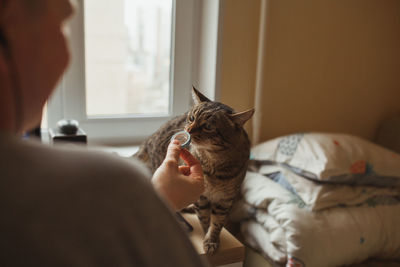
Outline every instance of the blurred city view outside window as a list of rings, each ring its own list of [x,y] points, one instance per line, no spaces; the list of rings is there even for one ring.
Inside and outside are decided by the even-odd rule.
[[[170,85],[172,10],[173,2],[169,0],[84,0],[85,49],[86,93],[86,112],[89,117],[144,115],[168,115],[170,108]]]

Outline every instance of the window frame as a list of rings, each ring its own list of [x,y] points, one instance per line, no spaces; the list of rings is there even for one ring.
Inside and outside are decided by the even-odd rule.
[[[85,76],[84,53],[83,0],[77,0],[77,11],[69,25],[70,32],[80,38],[70,39],[70,47],[73,58],[69,67],[47,104],[47,128],[55,128],[59,120],[65,118],[73,118],[78,120],[82,128],[88,135],[89,144],[114,145],[133,145],[138,144],[151,134],[163,123],[172,117],[182,114],[187,111],[191,102],[190,89],[193,84],[211,100],[220,101],[220,78],[222,57],[223,27],[225,4],[225,0],[174,0],[173,13],[174,37],[171,44],[172,72],[171,83],[174,89],[171,95],[172,111],[170,116],[144,116],[133,118],[110,116],[106,118],[86,119],[86,104],[79,106],[79,103],[85,102]],[[47,132],[45,128],[41,130]]]

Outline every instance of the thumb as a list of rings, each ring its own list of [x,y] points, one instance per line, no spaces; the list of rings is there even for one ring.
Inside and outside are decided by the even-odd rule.
[[[173,161],[177,163],[179,159],[181,151],[181,149],[179,145],[179,141],[175,140],[174,140],[168,145],[167,152],[167,153],[164,161]]]

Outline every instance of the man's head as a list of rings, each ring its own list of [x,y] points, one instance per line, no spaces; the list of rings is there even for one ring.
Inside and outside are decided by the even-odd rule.
[[[68,64],[69,60],[69,54],[64,33],[64,24],[72,13],[73,9],[69,0],[2,0],[0,7],[0,31],[6,44],[0,44],[0,105],[5,105],[0,111],[0,129],[17,132],[27,130],[37,126],[40,121],[42,108]]]

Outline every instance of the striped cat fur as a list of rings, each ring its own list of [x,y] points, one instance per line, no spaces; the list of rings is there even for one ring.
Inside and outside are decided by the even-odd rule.
[[[205,190],[196,203],[192,206],[196,212],[205,233],[205,238],[203,244],[205,252],[213,254],[219,246],[219,236],[223,226],[227,221],[228,216],[233,204],[239,193],[241,184],[244,178],[250,153],[250,142],[247,134],[243,126],[253,115],[254,109],[242,112],[236,112],[228,106],[221,103],[210,100],[193,87],[192,92],[194,105],[188,112],[169,121],[145,141],[134,156],[145,163],[153,173],[160,165],[165,158],[167,147],[173,134],[184,129],[191,134],[192,142],[189,150],[200,162],[204,173],[205,181]]]

